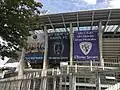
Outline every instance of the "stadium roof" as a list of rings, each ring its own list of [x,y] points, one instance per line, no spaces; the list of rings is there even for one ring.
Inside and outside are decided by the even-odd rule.
[[[102,23],[103,29],[103,31],[107,31],[106,29],[110,28],[109,30],[111,29],[112,32],[116,31],[120,31],[119,29],[120,25],[120,9],[105,9],[101,10],[95,10],[85,11],[73,12],[63,13],[53,14],[43,15],[39,17],[39,21],[41,26],[42,26],[46,25],[48,29],[53,29],[55,30],[57,28],[66,28],[70,26],[70,23],[74,24],[73,25],[73,27],[78,27],[93,26],[97,26],[99,25],[99,21],[103,22]]]

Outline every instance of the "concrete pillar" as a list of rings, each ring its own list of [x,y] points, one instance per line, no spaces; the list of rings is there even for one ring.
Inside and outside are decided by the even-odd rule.
[[[44,26],[45,40],[45,46],[44,57],[43,64],[43,68],[41,76],[42,76],[41,83],[41,88],[40,86],[41,90],[46,90],[47,86],[47,79],[46,75],[47,71],[47,60],[48,46],[48,39],[47,28],[48,27]]]
[[[104,61],[102,51],[102,45],[103,41],[102,43],[103,38],[102,37],[103,33],[102,28],[102,23],[103,22],[99,21],[99,29],[98,27],[99,33],[99,46],[100,58],[100,62],[102,67],[104,68]]]
[[[47,68],[47,59],[48,47],[48,37],[47,28],[48,27],[44,26],[45,39],[45,46],[44,57],[43,66],[43,70]]]
[[[73,30],[72,23],[70,23],[70,65],[73,65]]]
[[[24,62],[25,50],[26,49],[22,48],[22,53],[20,58],[19,65],[18,76],[22,76],[24,72],[24,69],[25,65],[24,67],[25,63]]]
[[[73,36],[74,38],[73,33],[73,27],[71,22],[70,25],[70,66],[74,65],[73,64]],[[75,85],[76,81],[75,76],[71,73],[70,72],[69,79],[69,90],[76,90],[76,83]]]

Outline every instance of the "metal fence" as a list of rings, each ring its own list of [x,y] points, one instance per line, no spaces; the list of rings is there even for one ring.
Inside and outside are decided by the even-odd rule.
[[[58,69],[50,69],[45,71],[46,75],[42,75],[42,72],[40,71],[36,71],[32,73],[26,73],[26,74],[22,76],[18,76],[9,78],[3,79],[0,80],[0,90],[120,90],[120,77],[119,62],[118,64],[116,63],[110,65],[114,66],[114,68],[108,67],[101,67],[98,63],[97,65],[94,63],[88,65],[88,63],[85,64],[87,65],[80,64],[82,65],[78,65],[76,64],[72,66],[66,65],[68,66],[63,66]],[[79,64],[81,63],[80,61]]]

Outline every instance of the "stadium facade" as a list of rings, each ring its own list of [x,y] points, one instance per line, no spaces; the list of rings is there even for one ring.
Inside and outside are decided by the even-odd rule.
[[[20,86],[21,84],[20,90],[26,90],[26,88],[31,88],[35,90],[118,90],[120,87],[120,74],[119,69],[120,63],[120,9],[105,9],[103,10],[93,10],[89,11],[71,12],[66,13],[52,14],[40,16],[38,20],[40,25],[39,28],[35,28],[35,31],[31,33],[33,34],[28,40],[28,47],[25,51],[24,48],[22,54],[20,61],[20,66],[19,75],[23,75],[20,77],[18,76],[16,80],[20,81],[22,79],[23,82],[18,85]],[[6,80],[6,82],[8,81],[15,80],[15,78],[10,78],[12,79],[4,79],[0,81],[2,86]],[[23,67],[24,60],[27,64],[29,62],[28,68],[29,67],[34,69],[24,68]],[[26,84],[30,81],[30,85],[26,86],[24,86],[25,82]],[[41,67],[42,69],[39,68]],[[6,89],[1,89],[4,90]]]

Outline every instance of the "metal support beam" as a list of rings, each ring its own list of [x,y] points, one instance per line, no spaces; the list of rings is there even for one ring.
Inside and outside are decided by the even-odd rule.
[[[112,31],[115,25],[111,25],[113,27],[110,29],[110,33]]]
[[[111,9],[109,12],[107,21],[102,31],[104,32],[109,22],[111,14]]]
[[[94,18],[94,11],[92,11],[92,19],[91,26],[91,30],[92,30]]]
[[[79,21],[79,23],[91,23],[92,21],[93,20],[89,20],[85,21]],[[108,21],[113,22],[111,21],[115,22],[118,21],[119,23],[120,19],[111,19]],[[77,23],[77,21],[70,21],[72,22],[66,21],[65,24],[73,23]],[[64,22],[59,22],[57,23],[52,23],[53,26],[54,25],[64,24],[62,23]],[[103,19],[100,20],[103,22],[107,21],[109,20]],[[99,22],[99,20],[94,20],[94,22]],[[47,23],[49,24],[44,24],[47,26],[51,24]],[[40,25],[41,27],[45,25],[43,24]]]
[[[61,14],[63,22],[63,24],[67,32],[67,26],[66,28],[65,21],[63,15],[64,14]]]
[[[73,65],[73,30],[72,23],[70,23],[70,65]]]
[[[103,22],[99,21],[99,27],[98,25],[99,29],[98,27],[99,33],[99,46],[100,58],[101,65],[104,69],[104,63],[102,51],[102,42],[103,44],[102,39],[103,39],[102,36],[103,35],[102,30],[102,23]]]
[[[48,19],[52,28],[55,30],[55,29],[49,16],[48,15]]]
[[[113,38],[119,29],[120,27],[120,23],[118,26],[114,31]]]
[[[79,13],[77,13],[77,22],[78,32],[79,30]]]

